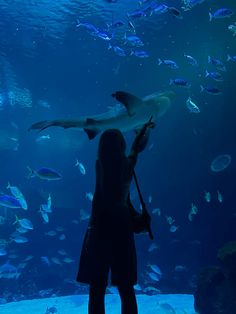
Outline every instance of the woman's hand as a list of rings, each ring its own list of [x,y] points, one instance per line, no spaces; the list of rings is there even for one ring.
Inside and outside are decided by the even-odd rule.
[[[144,150],[147,144],[149,137],[150,133],[150,129],[154,127],[154,122],[152,122],[152,117],[151,117],[148,122],[144,124],[144,125],[141,129],[137,134],[133,144],[132,147],[132,151],[137,154]]]
[[[144,125],[141,129],[139,134],[137,135],[143,136],[146,132],[148,128],[154,128],[155,124],[152,120],[152,116],[151,116],[148,122],[144,124]]]

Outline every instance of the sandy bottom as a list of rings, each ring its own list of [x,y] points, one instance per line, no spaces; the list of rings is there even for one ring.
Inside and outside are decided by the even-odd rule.
[[[54,306],[57,310],[56,314],[87,314],[87,309],[88,295],[75,295],[71,296],[28,300],[13,302],[2,305],[0,305],[0,314],[24,314],[28,313],[33,314],[45,314],[47,309]],[[163,294],[152,296],[138,294],[137,297],[139,312],[141,314],[194,314],[193,299],[193,295],[173,294]],[[108,294],[106,297],[106,313],[111,314],[120,314],[120,300],[118,295],[114,294]]]

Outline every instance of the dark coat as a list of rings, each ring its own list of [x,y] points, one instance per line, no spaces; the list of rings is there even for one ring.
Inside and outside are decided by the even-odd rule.
[[[127,200],[129,195],[129,190],[136,158],[132,157],[124,157],[118,169],[110,170],[104,173],[101,162],[97,159],[96,166],[96,187],[93,201],[92,212],[83,243],[77,277],[77,281],[90,284],[96,282],[101,282],[107,284],[109,270],[111,270],[111,281],[112,285],[125,285],[129,284],[133,285],[137,283],[137,266],[136,253],[133,230],[133,221],[134,211],[128,204]]]

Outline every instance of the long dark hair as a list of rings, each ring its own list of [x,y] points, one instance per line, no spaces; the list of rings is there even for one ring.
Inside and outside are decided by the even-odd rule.
[[[125,140],[120,130],[116,129],[111,129],[104,131],[102,135],[101,136],[98,148],[98,159],[105,162],[109,162],[117,161],[125,156],[126,145]]]
[[[101,136],[98,148],[98,159],[100,162],[104,179],[107,181],[111,181],[113,177],[116,181],[121,175],[122,164],[125,158],[125,154],[126,146],[125,140],[121,132],[117,129],[110,129],[105,131]]]

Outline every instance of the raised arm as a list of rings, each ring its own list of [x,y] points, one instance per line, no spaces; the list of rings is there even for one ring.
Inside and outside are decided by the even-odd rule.
[[[144,150],[147,144],[149,138],[150,132],[150,128],[153,128],[154,124],[152,121],[152,116],[150,119],[142,128],[137,134],[131,148],[131,151],[128,157],[136,162],[138,153],[139,153]]]

